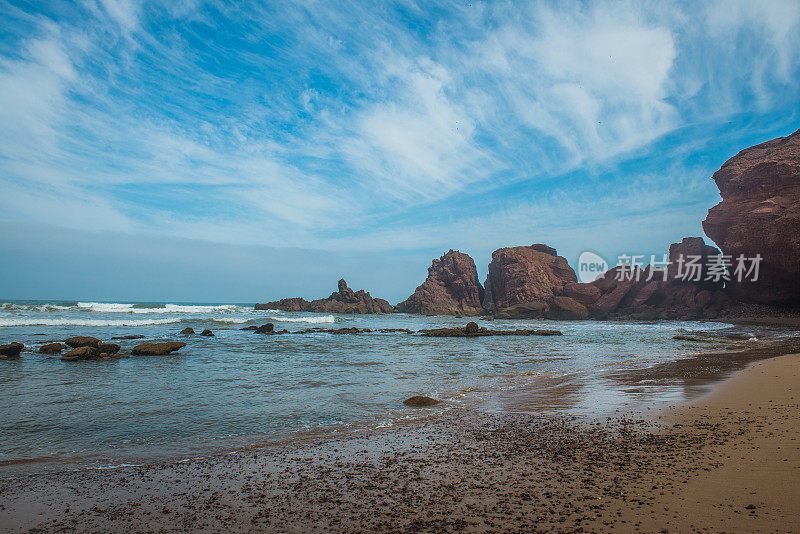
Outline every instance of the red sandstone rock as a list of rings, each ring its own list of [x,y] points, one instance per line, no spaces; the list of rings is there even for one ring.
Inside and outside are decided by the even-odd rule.
[[[373,313],[377,314],[384,313],[392,313],[393,308],[386,300],[372,297],[369,293],[363,290],[355,291],[348,287],[345,279],[340,279],[338,283],[338,290],[325,299],[318,299],[310,302],[298,297],[265,303],[260,303],[255,305],[256,310],[276,309],[286,311],[300,311],[324,313],[363,314]]]
[[[722,197],[722,202],[710,209],[703,225],[705,232],[727,255],[752,257],[759,253],[762,257],[758,282],[734,282],[728,285],[730,293],[737,298],[770,304],[797,304],[800,300],[800,129],[789,136],[775,139],[743,150],[724,164],[713,176]]]
[[[577,277],[565,258],[558,256],[554,249],[545,245],[537,245],[502,248],[493,252],[485,287],[484,307],[494,311],[497,316],[527,316],[546,315],[549,309],[549,303],[562,292],[566,283],[577,282]]]
[[[426,279],[406,301],[402,302],[395,307],[396,311],[406,313],[417,313],[427,315],[477,315],[483,313],[482,301],[483,297],[483,289],[478,279],[477,272],[473,259],[466,254],[451,250],[439,258],[432,261],[432,265],[428,269],[428,275]]]

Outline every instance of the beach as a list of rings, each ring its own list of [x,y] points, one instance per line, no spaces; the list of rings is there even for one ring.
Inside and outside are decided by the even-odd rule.
[[[490,412],[461,409],[382,429],[371,429],[340,436],[301,440],[201,459],[109,469],[88,469],[15,477],[1,481],[0,525],[5,532],[46,532],[79,530],[85,532],[219,532],[353,532],[362,531],[567,532],[584,531],[677,532],[700,531],[751,532],[791,532],[800,530],[800,510],[794,497],[800,488],[800,402],[800,354],[785,355],[747,362],[693,402],[665,408],[640,404],[634,410],[599,417],[579,416],[557,411]],[[698,372],[685,374],[701,376],[709,366],[698,359]]]

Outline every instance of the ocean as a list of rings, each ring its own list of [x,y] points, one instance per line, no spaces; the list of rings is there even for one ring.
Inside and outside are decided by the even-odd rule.
[[[408,315],[349,315],[255,311],[252,304],[134,303],[11,301],[0,304],[0,343],[19,341],[27,346],[19,360],[0,361],[0,377],[4,401],[0,411],[0,475],[77,468],[104,468],[157,461],[179,460],[330,433],[389,426],[455,409],[471,409],[491,411],[552,410],[601,413],[634,403],[638,397],[658,395],[666,401],[678,401],[692,394],[683,383],[654,383],[633,389],[608,378],[609,371],[643,368],[713,348],[716,344],[674,340],[674,335],[702,333],[720,341],[722,333],[746,331],[751,343],[775,333],[711,322],[574,322],[474,319],[490,329],[540,328],[561,330],[564,336],[528,337],[433,338],[394,331],[338,335],[323,332],[261,335],[241,328],[270,322],[293,333],[312,327],[405,328],[413,330],[464,325],[470,319]],[[172,339],[185,341],[188,346],[168,356],[137,356],[114,360],[67,362],[37,352],[39,345],[77,335],[90,335],[108,341],[117,336],[142,335],[144,339],[118,341],[126,352],[143,341]],[[401,402],[412,395],[427,395],[445,402],[431,409],[410,409]],[[216,337],[182,336],[177,333],[184,328],[211,329]]]

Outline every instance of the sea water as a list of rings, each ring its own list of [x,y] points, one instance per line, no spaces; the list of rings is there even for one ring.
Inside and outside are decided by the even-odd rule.
[[[241,328],[273,322],[276,330],[295,332],[311,328],[419,329],[462,326],[470,319],[402,314],[358,315],[257,311],[247,304],[126,303],[14,301],[0,304],[0,343],[19,341],[27,346],[19,360],[0,361],[3,403],[0,407],[0,474],[80,467],[98,467],[195,457],[320,433],[389,426],[409,418],[465,406],[486,410],[553,409],[563,410],[623,404],[629,394],[601,379],[611,370],[641,368],[709,349],[706,345],[672,339],[678,333],[732,329],[723,323],[669,322],[572,322],[474,319],[482,326],[494,329],[559,329],[564,336],[437,338],[399,332],[379,332],[339,335],[323,332],[259,335]],[[108,341],[117,336],[142,335],[144,339],[118,340],[124,353],[140,342],[172,339],[185,341],[188,346],[168,356],[138,356],[112,360],[68,362],[36,352],[40,345],[78,335],[89,335]],[[414,410],[401,402],[412,395],[427,395],[445,402],[431,410]],[[178,335],[183,328],[212,329],[214,337]],[[523,404],[510,402],[509,390],[540,401]],[[677,385],[660,393],[677,397],[685,393]]]

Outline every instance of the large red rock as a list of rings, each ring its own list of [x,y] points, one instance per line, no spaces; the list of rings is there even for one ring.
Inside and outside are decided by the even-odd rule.
[[[743,150],[724,164],[713,176],[723,201],[710,209],[703,225],[705,232],[722,250],[726,255],[752,257],[759,253],[762,258],[758,281],[731,282],[727,288],[735,298],[770,304],[800,304],[800,129],[789,136],[775,139]]]
[[[558,255],[555,249],[546,245],[536,245],[502,248],[493,252],[485,287],[484,307],[494,312],[496,316],[511,317],[546,316],[554,297],[561,294],[566,284],[578,281],[575,273],[564,258]]]
[[[338,291],[333,292],[328,298],[314,300],[310,302],[298,297],[265,303],[259,303],[255,305],[255,310],[263,310],[276,309],[286,311],[296,311],[326,313],[359,314],[373,314],[392,313],[393,309],[390,303],[383,299],[373,297],[364,290],[354,291],[349,287],[344,279],[340,279],[338,283]]]
[[[432,265],[428,269],[428,275],[426,279],[406,301],[400,303],[395,307],[396,311],[406,313],[417,313],[427,315],[477,315],[482,313],[483,288],[479,282],[475,263],[469,255],[456,251],[451,250],[439,258],[432,261]]]

